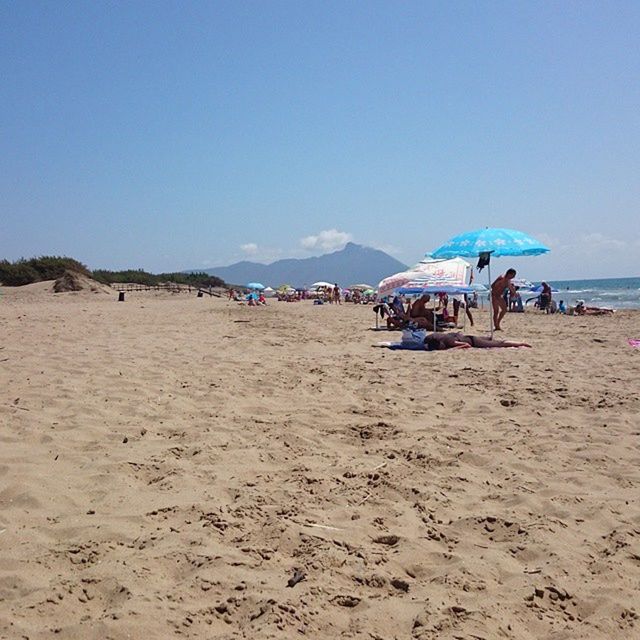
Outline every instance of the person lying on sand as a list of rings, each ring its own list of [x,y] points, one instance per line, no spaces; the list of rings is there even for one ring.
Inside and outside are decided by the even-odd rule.
[[[586,306],[584,300],[578,300],[574,310],[575,315],[610,315],[614,313],[613,309]]]
[[[453,349],[476,348],[498,348],[521,347],[532,347],[528,344],[523,342],[514,342],[501,340],[497,340],[487,337],[467,335],[460,333],[433,333],[425,338],[424,344],[426,350],[442,350]]]

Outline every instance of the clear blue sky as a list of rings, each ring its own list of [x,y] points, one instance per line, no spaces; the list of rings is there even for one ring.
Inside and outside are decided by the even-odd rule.
[[[4,2],[0,4],[0,148],[0,257],[11,259],[44,254],[68,254],[94,267],[170,270],[216,266],[246,258],[261,261],[317,254],[342,245],[347,240],[383,248],[409,264],[459,232],[485,226],[507,226],[526,231],[550,244],[552,254],[518,263],[531,279],[640,275],[640,2],[363,2],[359,1],[136,2]]]

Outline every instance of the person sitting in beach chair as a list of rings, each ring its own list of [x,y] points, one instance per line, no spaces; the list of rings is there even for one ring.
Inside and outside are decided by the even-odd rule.
[[[423,294],[412,304],[408,310],[409,321],[418,327],[430,331],[434,330],[435,311],[426,307],[431,298],[429,294]]]
[[[376,314],[376,329],[377,327],[377,315],[379,314],[382,319],[386,318],[387,330],[401,329],[407,326],[409,319],[401,300],[398,296],[395,296],[391,303],[384,301],[374,306],[373,310]]]
[[[409,305],[406,311],[399,296],[395,296],[389,308],[387,319],[387,329],[391,330],[396,329],[402,329],[408,326],[410,319],[408,312]]]

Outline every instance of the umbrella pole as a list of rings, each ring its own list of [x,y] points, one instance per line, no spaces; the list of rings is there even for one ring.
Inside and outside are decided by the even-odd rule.
[[[493,306],[491,286],[490,258],[487,267],[488,267],[489,292],[489,305],[490,327],[490,335],[492,339],[493,337],[494,328],[493,323]]]

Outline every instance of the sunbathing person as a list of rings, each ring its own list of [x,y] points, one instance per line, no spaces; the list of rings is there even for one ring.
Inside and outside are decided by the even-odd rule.
[[[614,310],[605,308],[586,306],[584,300],[578,300],[574,310],[575,315],[612,315],[614,312]]]
[[[520,347],[529,347],[532,345],[522,342],[514,342],[501,340],[497,340],[487,337],[466,335],[461,333],[434,333],[425,338],[424,345],[426,350],[442,350],[453,349],[476,348],[497,348]]]

